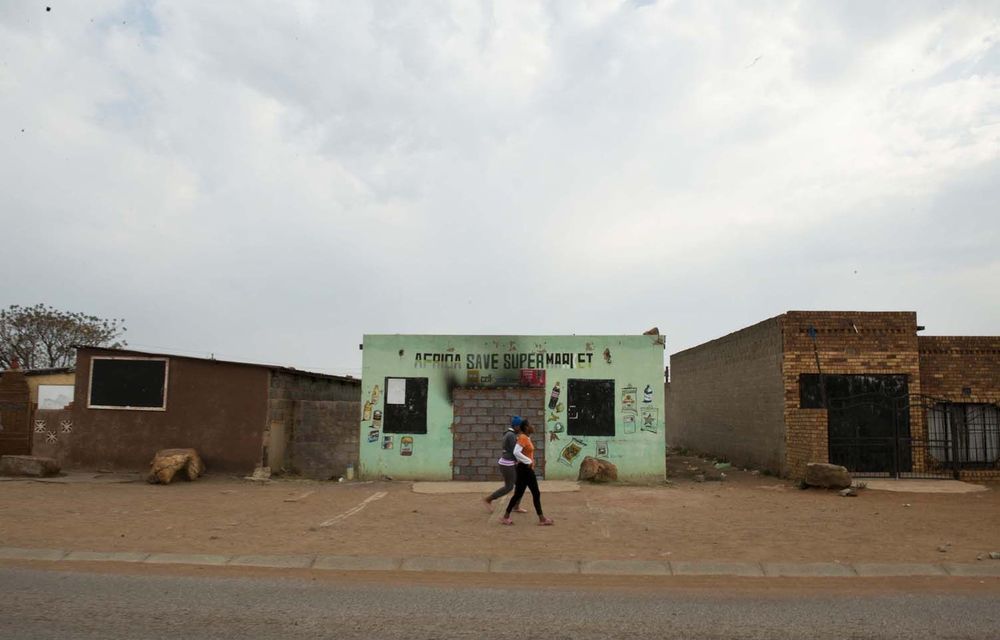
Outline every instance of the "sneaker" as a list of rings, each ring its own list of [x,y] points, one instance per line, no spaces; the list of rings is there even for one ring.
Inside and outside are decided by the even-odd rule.
[[[512,525],[514,524],[512,519],[508,516],[503,516],[500,521],[500,524],[505,525]]]
[[[487,498],[483,498],[482,501],[487,511],[491,513],[493,512],[491,501]]]
[[[539,526],[550,526],[554,525],[554,521],[551,518],[545,517],[538,522]]]

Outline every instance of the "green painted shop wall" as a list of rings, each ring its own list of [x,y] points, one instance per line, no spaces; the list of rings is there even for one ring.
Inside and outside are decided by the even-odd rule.
[[[663,336],[477,336],[365,335],[363,349],[361,444],[359,476],[370,480],[386,476],[396,479],[448,480],[452,477],[451,463],[453,448],[451,390],[458,386],[517,386],[521,369],[545,369],[545,376],[546,479],[575,479],[584,456],[604,457],[617,465],[620,479],[646,481],[665,478]],[[566,433],[567,381],[571,379],[613,379],[615,384],[615,436],[571,436]],[[384,434],[380,419],[385,413],[386,377],[428,378],[427,434]],[[549,409],[548,402],[557,383],[561,394],[555,409]],[[581,447],[576,457],[563,454],[568,445]],[[402,437],[412,438],[403,448]],[[501,434],[497,433],[497,456]],[[550,440],[553,431],[559,439]]]

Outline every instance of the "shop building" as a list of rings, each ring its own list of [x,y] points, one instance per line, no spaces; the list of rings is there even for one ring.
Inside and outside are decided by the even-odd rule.
[[[362,478],[496,480],[501,437],[513,414],[525,416],[535,427],[537,473],[548,479],[576,479],[581,461],[588,455],[614,462],[622,479],[640,481],[663,480],[666,469],[663,430],[663,337],[658,335],[618,336],[488,336],[368,335],[364,336],[360,434],[360,474]]]

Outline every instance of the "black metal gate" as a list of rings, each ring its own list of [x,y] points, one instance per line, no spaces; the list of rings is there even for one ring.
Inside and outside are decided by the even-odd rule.
[[[846,466],[853,475],[863,477],[925,478],[959,478],[961,470],[1000,469],[1000,407],[989,404],[960,403],[907,394],[868,393],[858,395],[827,398],[829,462]],[[922,428],[912,429],[911,418],[913,408],[918,408],[925,419]]]
[[[961,467],[958,458],[951,453],[957,441],[955,430],[945,426],[939,429],[924,429],[911,424],[912,409],[922,407],[924,416],[939,410],[940,403],[909,395],[904,384],[901,388],[880,390],[869,393],[847,396],[834,395],[828,398],[828,441],[830,462],[844,466],[855,476],[869,477],[920,478],[957,478]]]

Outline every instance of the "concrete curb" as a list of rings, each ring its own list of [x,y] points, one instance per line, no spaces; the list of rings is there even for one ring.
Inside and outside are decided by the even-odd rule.
[[[665,576],[672,575],[670,564],[664,561],[630,560],[594,560],[592,561],[581,561],[580,570],[581,574],[606,575],[655,575]]]
[[[675,576],[727,576],[750,577],[764,577],[764,571],[759,563],[741,562],[698,562],[672,561],[670,565]]]
[[[769,577],[853,577],[858,575],[851,564],[828,563],[762,563],[765,575]]]
[[[926,576],[931,577],[1000,577],[1000,562],[923,564],[919,563],[770,563],[703,561],[607,560],[575,561],[539,558],[431,557],[391,558],[376,556],[246,555],[185,554],[175,553],[104,552],[0,547],[0,560],[21,560],[59,562],[114,562],[208,566],[233,566],[341,571],[396,571],[421,572],[570,574],[634,576],[702,576],[776,578],[800,577],[819,578],[853,578]]]
[[[227,564],[237,566],[242,566],[276,568],[311,568],[316,558],[312,556],[284,556],[262,555],[239,555],[231,558]]]

